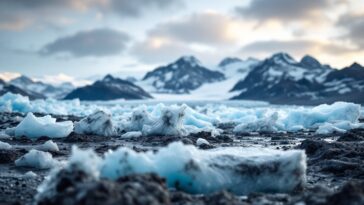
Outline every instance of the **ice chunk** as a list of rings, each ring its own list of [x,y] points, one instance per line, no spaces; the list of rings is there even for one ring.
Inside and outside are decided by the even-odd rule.
[[[292,110],[292,111],[288,113],[287,117],[285,118],[283,122],[288,131],[292,126],[301,125],[306,128],[311,128],[318,124],[325,123],[332,123],[340,121],[347,121],[353,123],[357,123],[360,116],[360,105],[352,103],[338,102],[328,106],[327,104],[320,105],[311,109]]]
[[[40,151],[32,149],[26,154],[21,157],[15,161],[15,165],[18,166],[30,167],[40,169],[48,169],[54,167],[56,164],[57,166],[57,161],[53,159],[51,154],[47,152]]]
[[[82,150],[80,149],[76,146],[72,146],[72,153],[70,158],[69,159],[67,166],[68,169],[75,169],[80,170],[91,176],[96,177],[100,176],[99,175],[99,170],[101,166],[102,160],[94,151],[90,149]]]
[[[30,102],[28,97],[23,96],[19,94],[14,94],[7,92],[9,93],[7,93],[0,97],[0,110],[3,112],[10,112],[14,111],[23,112],[29,112],[29,111],[31,108]]]
[[[121,137],[124,138],[137,138],[142,136],[142,132],[136,131],[130,131],[132,132],[128,132],[122,135]]]
[[[32,171],[30,171],[26,172],[23,176],[23,178],[28,178],[26,179],[34,178],[38,175]]]
[[[253,148],[224,148],[213,150],[205,151],[197,149],[193,146],[184,145],[178,142],[170,144],[168,147],[162,148],[157,152],[138,153],[128,148],[120,148],[114,152],[110,152],[106,153],[101,170],[101,177],[116,179],[121,176],[137,173],[143,173],[154,172],[166,178],[168,185],[192,193],[210,193],[222,190],[229,190],[237,194],[248,194],[252,192],[289,192],[302,185],[305,181],[306,157],[303,151],[294,150],[292,151],[282,151]]]
[[[43,144],[37,147],[37,150],[49,152],[58,152],[59,150],[59,149],[58,145],[51,140],[46,141],[44,144]]]
[[[12,146],[8,143],[0,141],[0,150],[8,150],[12,148]]]
[[[162,135],[183,136],[188,134],[188,133],[184,126],[183,121],[185,114],[185,109],[188,107],[184,106],[180,106],[182,107],[163,107],[161,111],[161,115],[159,119],[156,120],[153,124],[149,125],[144,125],[142,131],[144,136],[145,135]]]
[[[197,146],[208,145],[210,144],[207,140],[202,138],[198,138],[196,142],[196,144]]]
[[[66,137],[72,132],[73,128],[73,123],[70,121],[58,122],[57,123],[55,118],[53,118],[49,115],[42,117],[35,117],[32,112],[27,114],[27,115],[18,126],[15,127],[14,133],[16,137],[25,136],[31,138],[38,138],[44,136],[46,136],[52,138],[59,138]]]
[[[257,132],[278,132],[279,129],[282,129],[280,125],[277,124],[278,117],[278,113],[276,112],[270,116],[266,118],[261,119],[254,122],[247,123],[243,123],[235,127],[233,131],[236,133],[240,133]]]
[[[125,131],[129,132],[130,131],[142,131],[144,125],[149,124],[153,124],[155,120],[147,111],[145,106],[141,106],[143,107],[138,107],[138,108],[133,110],[131,117],[129,122],[126,123],[124,127]]]
[[[321,125],[320,125],[318,129],[316,130],[316,134],[330,134],[336,132],[340,133],[344,133],[347,131],[342,129],[341,129],[334,126],[333,124],[329,123],[325,123]]]
[[[79,134],[91,134],[105,136],[112,136],[116,134],[116,131],[114,126],[110,115],[105,113],[104,111],[98,111],[94,113],[79,121],[74,124],[75,126],[75,132]]]
[[[0,139],[8,139],[11,137],[5,132],[7,131],[0,131]]]

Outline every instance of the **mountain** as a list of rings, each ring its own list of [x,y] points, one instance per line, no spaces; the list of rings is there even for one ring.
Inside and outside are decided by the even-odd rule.
[[[328,74],[328,75],[324,84],[327,88],[324,91],[325,96],[334,100],[348,101],[356,103],[364,104],[364,67],[357,63],[355,63],[350,66],[340,70],[336,70]]]
[[[74,89],[73,85],[68,83],[64,84],[62,84],[59,86],[55,86],[38,81],[34,81],[30,78],[26,76],[22,75],[21,76],[10,81],[10,85],[11,84],[26,91],[30,93],[40,93],[46,97],[59,99],[63,98],[66,94],[70,92]]]
[[[253,68],[261,61],[258,60],[253,58],[249,58],[245,60],[242,60],[238,58],[234,57],[228,57],[224,59],[218,64],[218,71],[222,72],[228,78],[239,78],[240,80],[245,78],[246,76],[251,70]]]
[[[320,95],[327,88],[324,84],[327,76],[334,70],[329,66],[323,65],[312,56],[304,56],[299,63],[286,53],[277,53],[257,65],[247,76],[244,80],[240,81],[233,87],[232,91],[240,91],[240,94],[234,97],[233,99],[238,99],[261,100],[273,103],[298,104],[309,104],[321,101],[325,101],[325,96]]]
[[[0,96],[6,94],[4,93],[10,92],[15,94],[19,94],[24,96],[28,96],[31,100],[37,99],[41,99],[45,97],[44,96],[38,93],[30,92],[28,92],[18,87],[11,84],[7,83],[4,81],[0,79]]]
[[[77,98],[81,100],[103,100],[126,99],[141,99],[152,98],[152,96],[138,86],[128,81],[116,78],[110,75],[106,75],[102,80],[97,81],[91,85],[86,86],[78,88],[69,93],[64,99],[73,99]]]
[[[218,71],[213,71],[208,69],[201,64],[199,60],[192,56],[186,56],[180,58],[174,62],[165,66],[159,67],[152,71],[147,73],[142,80],[148,85],[150,85],[154,88],[155,92],[164,93],[174,93],[178,94],[187,93],[198,88],[202,85],[208,83],[218,82],[224,80],[225,78],[224,74]]]

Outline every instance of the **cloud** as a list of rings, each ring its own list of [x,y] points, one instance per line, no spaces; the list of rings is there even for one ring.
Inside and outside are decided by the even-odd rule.
[[[46,45],[40,50],[40,54],[44,55],[65,54],[71,55],[77,57],[83,57],[90,56],[101,57],[105,56],[116,55],[122,52],[126,47],[130,39],[128,35],[123,32],[105,28],[97,29],[85,31],[81,31],[73,35],[62,37]]]
[[[349,39],[351,43],[361,49],[364,49],[364,14],[348,14],[341,16],[337,23],[337,26],[342,27],[346,29],[347,33],[342,36],[342,38]]]
[[[108,4],[107,2],[108,7],[106,8],[110,9],[116,13],[121,16],[132,17],[138,17],[142,15],[142,13],[148,11],[149,9],[153,9],[162,11],[162,10],[174,7],[183,5],[183,2],[180,0],[109,0]]]
[[[240,33],[235,32],[239,27],[239,23],[233,20],[229,17],[224,15],[212,12],[205,12],[199,13],[192,14],[186,17],[164,23],[158,25],[147,33],[151,36],[156,36],[176,40],[187,43],[212,44],[228,44],[236,42],[240,34]]]
[[[146,63],[155,63],[168,62],[173,60],[183,55],[190,55],[195,52],[183,43],[173,42],[167,39],[151,37],[146,40],[142,42],[136,43],[131,49],[130,53],[136,57],[140,61]]]
[[[305,20],[314,18],[321,15],[325,9],[329,8],[335,2],[344,1],[342,0],[301,0],[297,1],[291,0],[253,0],[248,6],[244,7],[236,7],[235,10],[240,16],[260,21],[275,20],[287,22],[298,20]]]
[[[195,13],[182,17],[158,24],[148,31],[146,39],[133,45],[130,53],[140,61],[146,63],[159,63],[173,60],[183,55],[198,55],[206,59],[210,59],[218,53],[221,53],[221,51],[235,46],[242,36],[241,29],[244,29],[241,22],[219,13],[208,11],[210,12]]]
[[[331,43],[326,43],[317,41],[307,40],[296,40],[288,41],[273,40],[269,41],[259,41],[248,44],[243,47],[239,52],[250,55],[259,55],[263,56],[278,52],[286,52],[297,56],[301,56],[307,54],[315,54],[319,55],[322,53],[334,55],[339,55],[357,51],[356,49],[350,48],[344,46]]]
[[[138,17],[152,10],[162,11],[170,8],[179,6],[180,9],[183,4],[182,0],[0,0],[0,29],[13,30],[18,30],[23,29],[36,23],[43,22],[57,24],[60,18],[64,18],[65,14],[69,16],[83,15],[87,12],[98,12],[106,15],[115,14],[122,17],[129,17],[133,18]]]

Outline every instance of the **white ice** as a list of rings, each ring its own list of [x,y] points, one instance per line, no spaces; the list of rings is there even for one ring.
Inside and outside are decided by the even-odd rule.
[[[44,136],[46,136],[52,138],[60,138],[67,137],[73,130],[73,123],[70,121],[58,122],[57,123],[55,118],[53,118],[49,115],[42,117],[37,117],[32,114],[34,113],[28,113],[26,117],[15,127],[14,133],[16,137],[25,136],[31,138],[38,138]]]
[[[37,148],[36,149],[41,151],[50,152],[58,152],[59,150],[59,148],[57,144],[51,140],[46,141],[44,144],[37,146]]]
[[[202,138],[198,138],[196,141],[196,144],[197,146],[208,145],[210,144],[207,140]]]
[[[26,154],[21,157],[15,161],[15,165],[17,166],[24,167],[29,167],[39,169],[48,169],[53,167],[57,165],[58,162],[54,159],[53,159],[51,154],[47,152],[40,151],[32,149]]]
[[[23,176],[23,178],[27,178],[28,179],[37,177],[37,174],[32,171],[30,171],[26,172]]]
[[[137,138],[142,136],[143,135],[142,132],[138,131],[132,131],[122,134],[122,136],[120,137],[125,138]]]
[[[0,111],[37,112],[83,116],[89,116],[96,112],[101,110],[112,115],[101,119],[108,121],[109,117],[114,126],[115,130],[122,130],[126,132],[135,131],[141,132],[145,135],[160,134],[164,135],[171,134],[175,134],[184,135],[204,131],[211,132],[216,135],[222,132],[216,127],[221,123],[228,123],[236,125],[235,132],[282,132],[286,131],[293,132],[301,130],[311,130],[315,131],[326,122],[333,125],[341,122],[350,123],[346,128],[337,127],[345,131],[359,127],[363,127],[363,123],[359,123],[358,118],[363,118],[363,108],[357,104],[343,102],[339,102],[329,105],[326,104],[314,107],[292,106],[274,106],[264,103],[259,103],[240,101],[186,101],[187,105],[182,105],[177,101],[166,101],[162,103],[158,103],[154,100],[146,101],[134,101],[88,102],[70,101],[40,100],[30,101],[25,97],[8,93],[0,97]],[[81,132],[100,133],[104,135],[109,135],[111,131],[105,133],[101,126],[89,127],[90,123],[85,123],[85,129]],[[174,126],[166,126],[166,117],[172,119]],[[178,118],[178,113],[184,115]]]
[[[0,150],[8,150],[12,148],[12,146],[8,143],[0,141]]]
[[[116,131],[112,121],[111,116],[103,111],[98,111],[84,118],[78,122],[74,123],[74,129],[76,133],[81,134],[91,134],[105,136],[112,136],[116,134]]]
[[[103,158],[98,157],[96,153],[90,150],[82,150],[74,148],[66,169],[75,168],[79,169],[95,177],[109,178],[114,180],[122,176],[138,173],[145,173],[154,172],[165,178],[169,187],[174,187],[190,193],[210,193],[222,190],[229,190],[237,194],[247,194],[253,192],[290,192],[305,182],[306,158],[304,151],[295,150],[291,151],[281,151],[268,149],[254,148],[244,148],[238,147],[222,148],[205,151],[190,145],[184,145],[180,142],[176,142],[158,150],[156,153],[152,151],[139,153],[125,147],[120,148],[115,151],[108,151]]]

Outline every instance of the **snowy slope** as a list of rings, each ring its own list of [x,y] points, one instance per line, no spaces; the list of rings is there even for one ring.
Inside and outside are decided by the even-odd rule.
[[[126,99],[141,99],[152,98],[152,96],[140,87],[128,81],[117,78],[110,75],[106,75],[102,80],[97,81],[91,85],[84,86],[76,89],[67,95],[64,99],[75,99],[77,98],[81,100],[103,100]]]
[[[211,70],[220,72],[225,74],[226,79],[218,82],[209,83],[201,85],[200,87],[196,89],[191,91],[187,94],[180,94],[158,93],[153,93],[154,98],[158,100],[173,100],[171,101],[180,100],[226,100],[238,94],[238,92],[230,92],[234,85],[240,80],[244,79],[248,74],[260,61],[252,58],[244,60],[237,58],[224,58],[219,64],[219,65],[211,69]],[[154,89],[147,86],[149,85],[145,85],[147,90],[152,90]]]
[[[35,81],[30,78],[26,76],[23,75],[10,81],[10,85],[11,84],[20,88],[28,92],[34,93],[38,93],[50,98],[60,99],[70,92],[74,89],[73,85],[69,83],[64,83],[58,86],[55,86],[38,81]]]
[[[364,68],[358,64],[354,64],[347,68],[341,70],[333,69],[329,66],[323,65],[314,58],[310,56],[305,56],[299,63],[286,53],[278,53],[265,60],[251,71],[246,78],[235,85],[232,91],[240,91],[240,94],[232,99],[238,99],[261,100],[268,101],[272,103],[297,104],[310,104],[331,103],[337,101],[347,101],[364,104]]]
[[[170,93],[185,94],[195,90],[200,87],[204,84],[222,81],[226,78],[223,73],[217,71],[213,71],[203,66],[199,60],[192,56],[185,56],[180,58],[174,62],[165,66],[159,67],[152,71],[147,73],[143,79],[141,86],[149,88],[146,90],[153,91],[159,93]],[[154,90],[150,90],[151,87]]]

